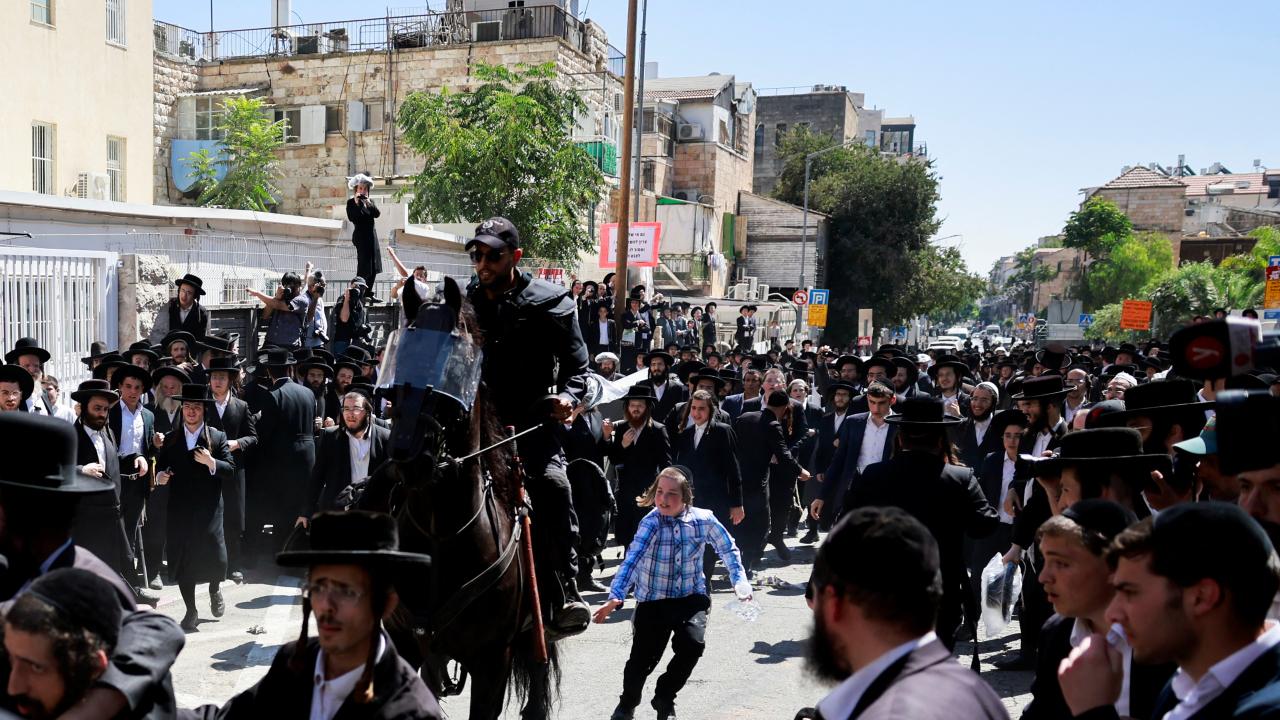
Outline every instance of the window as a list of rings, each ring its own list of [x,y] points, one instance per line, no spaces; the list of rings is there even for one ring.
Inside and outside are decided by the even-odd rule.
[[[877,146],[876,135],[876,130],[866,130],[865,133],[865,145],[873,147]]]
[[[385,106],[383,100],[371,100],[365,102],[364,106],[365,116],[364,126],[366,131],[381,131],[384,127],[384,120]]]
[[[326,134],[341,134],[343,131],[343,107],[340,105],[325,105],[325,128]]]
[[[107,170],[109,189],[109,200],[123,202],[125,198],[124,174],[125,170],[125,139],[120,137],[108,136],[107,141]]]
[[[106,39],[108,43],[124,46],[127,38],[125,8],[126,0],[106,0]]]
[[[32,122],[32,174],[33,183],[32,188],[34,192],[48,194],[56,194],[54,186],[54,174],[56,139],[55,127],[51,124],[40,122]]]
[[[283,140],[286,143],[297,143],[300,141],[301,119],[301,108],[276,108],[272,110],[272,116],[273,122],[277,122],[284,121]]]
[[[196,134],[195,140],[223,140],[223,132],[217,128],[221,121],[223,112],[223,100],[219,97],[194,97],[195,124]]]
[[[787,132],[787,123],[777,123],[775,126],[775,147],[780,148]]]
[[[758,155],[762,155],[765,147],[765,127],[763,123],[758,123],[755,130],[754,145],[755,153]]]
[[[653,192],[655,184],[655,174],[656,170],[654,161],[644,161],[642,165],[642,185],[645,190]]]
[[[52,26],[54,23],[54,0],[31,0],[31,21],[42,24]]]

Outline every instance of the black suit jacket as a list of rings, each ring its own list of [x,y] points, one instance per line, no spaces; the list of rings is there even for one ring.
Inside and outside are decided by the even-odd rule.
[[[114,494],[106,492],[97,492],[86,495],[81,503],[85,505],[118,506],[120,502],[121,479],[117,445],[108,427],[105,432],[104,449],[105,458],[103,464],[105,468],[104,478],[112,481],[114,485]],[[76,465],[79,472],[86,465],[99,462],[98,456],[88,433],[81,422],[77,419],[75,426],[78,439]]]
[[[959,458],[963,464],[971,468],[977,469],[987,455],[1002,448],[1002,440],[999,434],[990,431],[990,424],[980,444],[977,440],[975,422],[972,417],[966,417],[962,423],[954,426],[949,432],[951,441],[957,448],[959,452]]]
[[[673,407],[664,420],[663,423],[667,430],[669,438],[677,438],[682,431],[690,427],[691,419],[685,416],[685,411],[689,401],[685,400]],[[733,420],[724,410],[717,406],[712,415],[712,422],[731,425]]]
[[[824,471],[824,479],[820,496],[826,506],[833,509],[843,504],[844,498],[857,474],[857,463],[870,414],[863,412],[846,418],[842,425],[836,441],[837,445],[827,466]],[[889,424],[884,445],[883,454],[877,462],[886,461],[893,456],[897,430],[897,425]]]
[[[688,400],[687,387],[678,380],[669,376],[665,384],[662,396],[654,406],[651,415],[656,420],[660,422],[666,419],[674,407],[680,403]],[[647,379],[640,382],[655,388],[655,393],[657,385],[651,380]]]
[[[315,397],[310,389],[289,380],[280,380],[264,399],[258,426],[260,443],[268,471],[264,478],[270,480],[272,503],[276,513],[303,516],[307,509],[312,470],[315,462],[314,428],[315,414]]]
[[[781,473],[799,474],[801,467],[787,445],[784,429],[771,410],[744,413],[734,423],[734,432],[737,438],[738,455],[744,492],[759,493],[761,488],[767,484],[771,470]],[[776,457],[776,465],[772,462]]]
[[[708,425],[700,442],[694,447],[694,428],[688,428],[680,432],[674,445],[674,462],[688,467],[693,477],[695,503],[700,507],[722,512],[730,508],[742,506],[742,479],[738,461],[737,439],[733,430],[727,423],[712,420]]]
[[[615,320],[607,320],[608,337],[600,338],[600,330],[598,318],[593,318],[583,325],[585,341],[593,358],[597,354],[608,351],[616,351],[618,344],[618,337]]]
[[[1040,637],[1036,674],[1031,687],[1032,699],[1024,710],[1020,720],[1068,720],[1073,717],[1062,694],[1057,675],[1059,664],[1071,652],[1070,637],[1075,620],[1054,614],[1043,625]],[[1153,665],[1133,663],[1130,673],[1129,716],[1136,718],[1147,718],[1152,716],[1156,700],[1176,669],[1176,665],[1170,664]]]
[[[321,434],[316,451],[316,458],[308,500],[306,516],[310,517],[317,512],[344,509],[337,505],[338,495],[349,485],[364,478],[353,477],[351,470],[351,456],[348,435],[343,426],[335,426],[324,430]],[[390,430],[371,422],[369,427],[370,449],[368,470],[371,475],[388,458],[389,450]]]
[[[836,440],[837,434],[835,427],[835,415],[833,411],[823,415],[816,425],[817,434],[810,460],[811,471],[816,474],[824,474],[837,450]],[[852,415],[847,413],[842,421],[842,425],[852,419]]]
[[[610,445],[609,456],[616,470],[618,494],[620,498],[634,498],[648,488],[659,472],[671,464],[671,447],[665,427],[651,420],[642,429],[638,438],[627,447],[622,447],[622,439],[629,426],[625,423],[614,426],[614,437]]]
[[[994,720],[1008,717],[1000,698],[980,676],[956,662],[949,651],[939,642],[934,640],[919,647],[891,665],[875,679],[863,694],[847,720],[950,720],[963,718],[967,720]]]

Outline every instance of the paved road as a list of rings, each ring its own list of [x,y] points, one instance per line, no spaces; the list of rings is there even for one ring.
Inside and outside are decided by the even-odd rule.
[[[746,622],[723,609],[733,596],[728,592],[715,592],[707,636],[707,649],[692,678],[677,700],[683,718],[791,718],[799,708],[814,704],[827,690],[804,675],[804,650],[812,619],[803,597],[803,584],[809,576],[813,551],[809,546],[794,545],[794,563],[787,567],[769,566],[761,575],[777,577],[781,585],[760,587],[756,596],[763,610],[757,622]],[[299,579],[274,571],[252,571],[243,586],[223,585],[228,612],[217,621],[208,613],[207,594],[201,588],[197,595],[203,619],[198,632],[187,636],[187,645],[173,669],[174,681],[180,707],[222,702],[257,681],[266,671],[280,644],[296,637],[300,629]],[[631,636],[630,604],[604,625],[592,626],[586,633],[562,644],[563,676],[558,718],[565,720],[598,720],[608,717],[616,702]],[[999,638],[982,638],[979,646],[984,676],[1003,698],[1015,718],[1029,698],[1030,673],[993,672],[989,661],[1016,647],[1016,623]],[[184,611],[176,587],[165,587],[160,610],[178,620]],[[452,718],[467,717],[467,695],[446,699],[442,705]],[[618,549],[605,552],[608,568],[601,577],[607,582],[617,564]],[[648,716],[647,705],[660,665],[649,681],[640,717]],[[588,594],[587,599],[598,606],[604,594]],[[962,643],[958,649],[966,658],[971,646]],[[504,717],[516,718],[519,714],[512,708]]]

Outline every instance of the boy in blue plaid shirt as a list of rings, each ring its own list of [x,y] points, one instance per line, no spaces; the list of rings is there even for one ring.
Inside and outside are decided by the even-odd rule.
[[[610,720],[632,720],[645,682],[661,658],[669,637],[674,654],[664,673],[658,679],[652,704],[659,720],[675,720],[674,698],[691,674],[705,647],[705,632],[710,601],[705,584],[703,562],[705,546],[710,542],[728,569],[736,593],[744,602],[752,598],[752,590],[742,565],[740,553],[728,531],[709,510],[692,507],[692,488],[686,471],[676,466],[663,470],[643,496],[637,499],[639,505],[656,507],[642,519],[609,591],[609,600],[595,612],[594,621],[601,624],[618,608],[634,585],[637,602],[630,655],[625,667],[623,692]]]

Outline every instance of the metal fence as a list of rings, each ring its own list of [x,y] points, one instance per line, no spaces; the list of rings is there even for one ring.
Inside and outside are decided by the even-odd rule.
[[[173,55],[208,61],[242,57],[275,56],[298,56],[342,52],[379,51],[456,45],[477,42],[506,42],[525,39],[561,38],[584,54],[589,54],[589,40],[583,23],[560,7],[543,5],[539,6],[479,11],[391,15],[374,18],[200,33],[168,23],[155,22],[156,50]],[[609,71],[621,76],[624,66],[624,55],[609,45],[607,63]]]
[[[7,352],[21,337],[33,337],[53,356],[45,367],[46,373],[59,378],[65,388],[88,376],[87,368],[78,361],[94,340],[102,340],[114,348],[117,335],[117,308],[116,253],[96,251],[66,251],[19,247],[0,247],[0,344]]]

